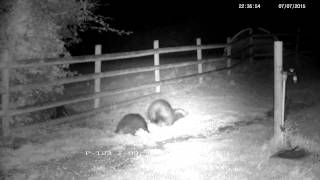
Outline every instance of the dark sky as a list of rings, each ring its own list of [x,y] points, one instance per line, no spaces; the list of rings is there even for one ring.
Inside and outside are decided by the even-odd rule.
[[[247,5],[247,0],[242,1],[232,0],[213,0],[209,1],[195,0],[174,0],[150,1],[142,0],[134,1],[112,0],[108,8],[117,20],[129,28],[140,29],[152,26],[160,26],[177,23],[189,20],[200,22],[207,25],[216,26],[220,23],[230,27],[260,25],[272,27],[280,26],[294,26],[306,24],[310,21],[313,16],[312,12],[315,8],[311,1],[305,3],[308,9],[288,9],[284,10],[278,8],[277,0],[272,3],[267,4],[267,1],[255,0],[250,1],[260,5],[260,9],[240,9],[239,6],[243,1]],[[285,1],[278,1],[290,3],[293,0],[289,0]],[[303,0],[301,1],[293,1],[296,2],[302,2],[307,0]]]
[[[315,15],[317,8],[311,1],[303,0],[298,1],[306,5],[306,9],[279,9],[277,5],[285,1],[276,0],[271,3],[267,4],[267,0],[251,0],[255,4],[259,4],[261,8],[255,9],[245,9],[239,8],[240,4],[249,4],[250,0],[243,0],[239,1],[235,0],[212,0],[208,1],[198,0],[160,0],[138,0],[134,1],[130,0],[108,0],[109,5],[100,8],[100,14],[113,17],[114,19],[111,23],[114,27],[134,31],[133,35],[129,37],[119,37],[114,34],[110,33],[99,35],[96,38],[92,36],[87,36],[91,43],[99,43],[106,44],[107,48],[111,50],[117,51],[117,47],[121,47],[125,50],[134,47],[133,49],[147,48],[144,43],[151,44],[153,39],[159,39],[163,42],[169,39],[175,39],[183,44],[182,39],[193,39],[199,36],[209,39],[215,42],[223,40],[228,36],[232,36],[243,28],[252,27],[262,27],[273,32],[295,32],[298,27],[312,33],[317,32],[315,20],[317,19]],[[287,3],[294,2],[299,2],[294,0],[287,0]],[[141,46],[134,45],[135,42]]]

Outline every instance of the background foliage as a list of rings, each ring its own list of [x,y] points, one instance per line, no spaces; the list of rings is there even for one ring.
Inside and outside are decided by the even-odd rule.
[[[82,0],[14,0],[10,1],[4,0],[0,0],[0,54],[4,51],[9,52],[11,61],[18,61],[23,59],[44,58],[49,58],[63,56],[70,56],[70,53],[65,48],[81,41],[78,34],[82,31],[93,30],[100,32],[113,32],[120,35],[129,33],[125,31],[116,29],[110,26],[109,22],[111,18],[95,14],[95,10],[102,5],[100,1]],[[31,82],[35,82],[50,81],[74,75],[74,73],[68,71],[68,66],[63,65],[57,66],[13,70],[10,72],[11,82],[15,84],[27,84]],[[27,90],[21,92],[13,93],[11,97],[11,103],[14,108],[27,106],[41,103],[53,100],[59,94],[63,94],[63,86],[52,86],[50,87],[43,87],[39,89]],[[42,118],[47,119],[55,112],[49,110],[44,113],[32,113],[34,114],[21,117],[16,117],[14,121],[22,121]]]

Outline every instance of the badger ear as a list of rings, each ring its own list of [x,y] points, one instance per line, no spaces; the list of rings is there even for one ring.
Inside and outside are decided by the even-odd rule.
[[[174,109],[174,112],[175,120],[177,120],[184,117],[188,115],[188,112],[183,109],[179,109],[181,108],[177,109]]]

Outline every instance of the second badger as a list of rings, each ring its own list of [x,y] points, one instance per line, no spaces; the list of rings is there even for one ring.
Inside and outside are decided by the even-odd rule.
[[[148,132],[149,132],[147,125],[144,118],[139,114],[135,114],[131,113],[132,114],[128,114],[123,117],[118,124],[115,132],[117,133],[124,134],[130,134],[135,135],[136,132],[140,129],[142,129]]]
[[[182,109],[173,109],[169,102],[163,99],[158,99],[151,103],[151,104],[148,109],[147,114],[148,118],[152,124],[153,123],[154,123],[161,126],[164,125],[169,126],[179,119],[186,116],[187,114],[187,112]]]

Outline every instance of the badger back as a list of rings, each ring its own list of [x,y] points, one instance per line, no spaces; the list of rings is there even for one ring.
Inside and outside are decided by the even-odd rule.
[[[118,124],[115,132],[117,133],[124,134],[130,134],[134,135],[139,129],[142,129],[148,132],[149,132],[148,129],[147,124],[144,118],[139,114],[127,114],[122,118]]]

